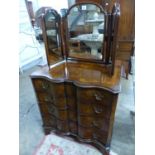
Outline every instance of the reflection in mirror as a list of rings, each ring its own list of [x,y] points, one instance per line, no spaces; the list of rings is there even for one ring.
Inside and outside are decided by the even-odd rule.
[[[46,36],[47,46],[48,53],[49,55],[51,54],[55,54],[60,56],[61,54],[61,50],[60,35],[60,30],[59,32],[60,28],[57,26],[61,25],[59,24],[60,22],[60,18],[58,14],[53,10],[49,9],[51,10],[48,10],[44,17],[44,23]]]
[[[77,5],[72,8],[69,13],[68,18],[68,22],[69,50],[69,56],[72,57],[88,59],[93,59],[102,60],[103,58],[103,50],[104,32],[104,20],[105,16],[104,14],[99,7],[93,4],[80,4],[82,5]]]

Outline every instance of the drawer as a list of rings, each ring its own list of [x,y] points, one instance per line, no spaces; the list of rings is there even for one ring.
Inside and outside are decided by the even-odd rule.
[[[68,109],[68,119],[72,121],[77,121],[77,112],[72,110]]]
[[[88,103],[82,104],[84,103],[79,103],[78,107],[78,111],[80,116],[89,116],[87,115],[91,116],[89,115],[96,117],[101,117],[109,119],[111,114],[112,108],[112,106],[103,106],[102,104],[92,103]]]
[[[60,97],[58,98],[54,96],[53,101],[54,105],[58,107],[59,108],[66,108],[67,106],[66,101],[64,97]]]
[[[92,123],[93,128],[95,129],[99,129],[105,132],[108,132],[110,124],[110,120],[96,117],[94,121]]]
[[[67,109],[65,110],[61,110],[55,106],[51,104],[41,103],[40,104],[40,108],[43,110],[41,110],[43,114],[44,112],[44,115],[50,115],[54,116],[59,119],[62,120],[68,120],[68,114]]]
[[[94,128],[100,129],[106,131],[108,131],[109,126],[110,122],[110,120],[102,118],[103,117],[98,117],[90,116],[88,117],[89,116],[85,117],[82,116],[81,118],[81,116],[78,118],[78,122],[80,126]]]
[[[113,96],[112,94],[106,91],[98,89],[86,89],[78,88],[77,94],[77,98],[78,102],[83,103],[99,103],[103,105],[110,106],[112,102]]]
[[[86,128],[79,126],[78,127],[78,134],[81,138],[86,139],[92,139],[93,137],[93,128]]]
[[[57,129],[63,132],[69,132],[69,130],[68,121],[62,121],[57,119]]]
[[[58,115],[58,110],[57,109],[54,105],[45,103],[40,103],[39,106],[42,114],[42,118],[43,117],[49,116],[47,117],[52,116],[53,116],[57,117]]]
[[[50,87],[49,81],[48,81],[44,79],[32,79],[33,83],[34,86],[36,90],[39,90],[42,91],[40,90],[44,91],[49,89]]]
[[[94,117],[93,116],[87,117],[81,117],[81,115],[78,119],[78,124],[81,126],[89,128],[90,126],[90,128],[93,127],[93,124],[92,124],[94,120]]]
[[[68,120],[68,116],[67,107],[65,110],[61,110],[59,109],[55,106],[51,104],[49,104],[45,107],[47,107],[47,110],[50,115],[54,116],[59,119],[62,120]]]

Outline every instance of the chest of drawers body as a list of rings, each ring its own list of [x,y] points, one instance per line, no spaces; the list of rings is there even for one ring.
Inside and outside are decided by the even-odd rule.
[[[68,66],[71,67],[63,67],[67,64],[60,65],[59,67],[54,67],[48,71],[46,69],[32,74],[31,77],[34,88],[38,102],[43,122],[43,127],[45,134],[49,134],[52,131],[59,134],[66,135],[74,137],[78,140],[83,142],[90,143],[97,147],[103,152],[110,147],[114,118],[116,107],[118,95],[120,90],[119,79],[117,78],[120,72],[116,69],[116,74],[112,77],[110,77],[103,72],[101,72],[102,68],[91,69],[87,66],[83,65],[76,68],[77,63]],[[78,70],[79,69],[83,69],[82,75]]]

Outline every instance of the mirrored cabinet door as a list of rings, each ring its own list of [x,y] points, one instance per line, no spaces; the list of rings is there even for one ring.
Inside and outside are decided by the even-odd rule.
[[[62,53],[61,38],[61,34],[60,29],[61,31],[60,25],[61,27],[60,21],[61,23],[61,18],[59,14],[53,9],[49,9],[43,17],[42,23],[43,31],[43,36],[46,49],[47,57],[50,65],[51,61],[52,63],[52,59],[56,59],[53,57],[59,58],[57,59],[62,59]]]
[[[103,10],[98,6],[94,4],[77,4],[70,8],[70,9],[67,16],[67,24],[68,36],[67,34],[68,39],[65,40],[68,40],[68,57],[72,57],[76,58],[92,60],[103,60],[104,54],[103,46],[104,42],[104,38],[105,18],[105,14]]]

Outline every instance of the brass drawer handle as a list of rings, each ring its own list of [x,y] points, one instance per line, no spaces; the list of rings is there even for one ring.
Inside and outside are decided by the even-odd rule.
[[[52,106],[51,108],[48,108],[48,110],[49,114],[53,114],[55,110]]]
[[[102,108],[93,107],[94,110],[96,114],[99,114],[103,112]]]
[[[45,96],[45,102],[51,102],[52,101],[51,97],[47,96]]]
[[[93,127],[98,127],[99,129],[99,124],[97,124],[94,120],[92,123]]]
[[[102,101],[102,100],[104,97],[100,95],[96,94],[94,94],[96,100],[98,101]]]

